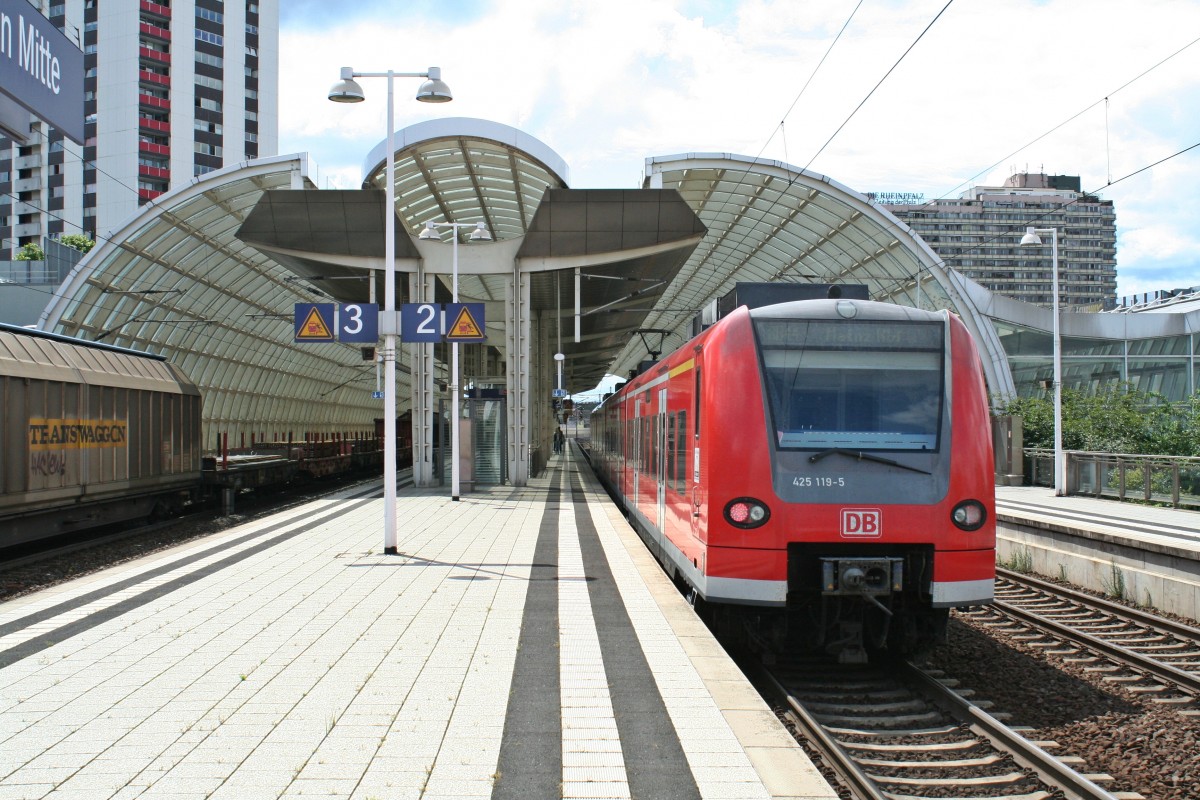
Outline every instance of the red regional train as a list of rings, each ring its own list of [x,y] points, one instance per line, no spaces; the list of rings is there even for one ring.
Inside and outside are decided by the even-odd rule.
[[[994,473],[988,404],[978,351],[964,324],[954,315],[868,301],[865,287],[820,287],[821,299],[777,303],[779,285],[739,284],[735,292],[748,299],[707,329],[607,397],[592,416],[592,462],[668,573],[683,584],[716,624],[777,644],[787,641],[836,653],[844,664],[866,661],[869,653],[911,655],[944,640],[949,609],[992,601],[995,573]]]

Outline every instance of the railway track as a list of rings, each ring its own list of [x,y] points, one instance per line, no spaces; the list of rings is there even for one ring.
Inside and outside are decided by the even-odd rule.
[[[1031,741],[954,690],[937,677],[907,663],[892,668],[839,666],[817,659],[782,658],[777,666],[752,668],[761,687],[778,702],[797,729],[855,798],[869,800],[956,797],[1032,800],[1071,798],[1083,800],[1131,800],[1141,795],[1110,793],[1100,786],[1108,777],[1079,774],[1071,758],[1051,755],[1055,743]]]
[[[995,604],[968,612],[969,619],[988,627],[1005,627],[1008,634],[1065,662],[1077,664],[1155,702],[1177,705],[1185,713],[1200,714],[1200,629],[1008,570],[998,570]]]

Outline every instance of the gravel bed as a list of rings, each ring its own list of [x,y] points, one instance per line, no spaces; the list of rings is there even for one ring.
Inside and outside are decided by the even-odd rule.
[[[1082,665],[1068,664],[1004,633],[956,616],[951,622],[948,644],[937,648],[922,664],[943,671],[994,704],[994,710],[1010,713],[1007,724],[1037,728],[1036,738],[1058,742],[1055,755],[1074,755],[1085,759],[1081,772],[1110,774],[1116,780],[1103,786],[1110,792],[1137,792],[1150,800],[1195,800],[1200,797],[1200,716],[1185,715],[1172,705],[1155,703],[1115,682],[1104,681],[1101,673],[1087,672]]]

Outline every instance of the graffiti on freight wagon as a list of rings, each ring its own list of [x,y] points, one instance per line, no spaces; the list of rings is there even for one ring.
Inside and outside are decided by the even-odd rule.
[[[67,465],[65,456],[61,453],[53,452],[41,452],[31,454],[31,473],[36,475],[49,476],[65,476],[67,472]]]
[[[44,419],[39,418],[30,418],[28,429],[28,444],[31,452],[58,450],[66,448],[101,448],[124,447],[127,443],[127,422],[120,420]]]

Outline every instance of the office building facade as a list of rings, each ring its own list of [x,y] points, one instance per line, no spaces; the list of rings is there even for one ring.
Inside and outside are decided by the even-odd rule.
[[[31,117],[29,135],[24,143],[0,136],[0,259],[11,258],[23,244],[80,232],[94,239],[105,236],[144,205],[169,189],[226,165],[278,152],[278,5],[272,0],[35,0],[34,5],[84,51],[85,143],[75,144],[50,125]]]
[[[976,186],[956,198],[913,203],[909,195],[869,195],[917,232],[945,264],[1000,295],[1047,307],[1052,304],[1052,257],[1050,236],[1043,236],[1043,246],[1021,246],[1021,238],[1028,226],[1058,229],[1060,305],[1093,309],[1112,308],[1116,301],[1116,245],[1115,212],[1112,202],[1082,192],[1078,176],[1018,173],[998,187]]]

